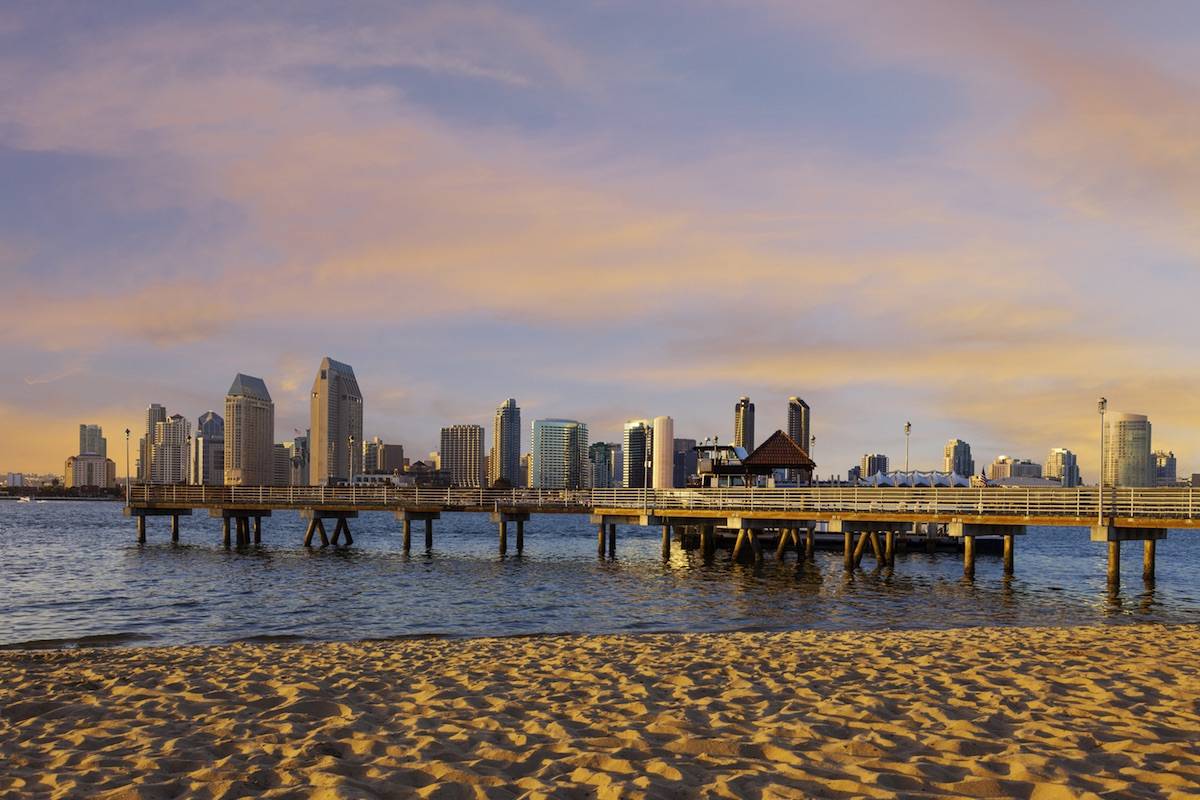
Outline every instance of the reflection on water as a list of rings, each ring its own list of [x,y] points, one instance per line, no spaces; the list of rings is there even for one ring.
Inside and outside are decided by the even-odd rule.
[[[594,528],[582,517],[546,515],[527,524],[524,555],[497,556],[497,530],[484,515],[450,515],[434,524],[434,549],[402,552],[399,525],[389,513],[367,514],[353,521],[354,547],[305,550],[302,521],[288,512],[264,520],[263,545],[228,551],[220,546],[219,522],[200,515],[181,519],[181,543],[171,545],[166,520],[149,520],[149,544],[137,547],[133,523],[122,517],[119,504],[93,503],[2,504],[0,508],[0,573],[8,603],[0,622],[0,645],[27,642],[99,644],[209,643],[235,640],[358,639],[421,635],[501,635],[576,632],[826,629],[937,628],[977,625],[1056,625],[1131,621],[1200,622],[1200,603],[1195,596],[1195,568],[1200,562],[1200,534],[1180,531],[1158,544],[1158,581],[1145,585],[1130,545],[1122,589],[1112,594],[1105,587],[1105,547],[1089,542],[1086,529],[1033,529],[1017,542],[1016,576],[1003,577],[1000,555],[979,554],[975,581],[963,579],[961,558],[951,553],[900,552],[894,569],[877,568],[868,557],[860,571],[845,573],[839,552],[818,551],[815,563],[798,565],[792,553],[780,564],[768,553],[762,565],[731,564],[728,549],[707,560],[700,550],[674,546],[668,561],[661,559],[660,530],[620,527],[616,560],[597,559]]]

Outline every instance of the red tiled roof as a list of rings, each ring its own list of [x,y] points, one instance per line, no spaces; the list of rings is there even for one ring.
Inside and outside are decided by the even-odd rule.
[[[815,468],[815,464],[804,450],[789,436],[781,430],[777,430],[760,445],[742,462],[744,466],[764,468]]]

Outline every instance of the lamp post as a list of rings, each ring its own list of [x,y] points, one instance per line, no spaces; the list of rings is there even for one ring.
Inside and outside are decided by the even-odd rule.
[[[190,433],[186,437],[186,446],[183,460],[185,469],[185,476],[184,483],[191,483],[192,442],[192,437]]]
[[[1098,486],[1099,490],[1098,499],[1098,504],[1097,525],[1104,525],[1103,511],[1104,507],[1104,475],[1105,441],[1105,423],[1104,419],[1107,406],[1107,399],[1102,397],[1098,400],[1097,407],[1100,418],[1100,461]]]
[[[911,422],[907,420],[904,428],[906,439],[905,473],[909,472],[909,445],[911,430]]]
[[[348,449],[349,469],[349,478],[351,487],[353,486],[354,470],[354,449],[355,437],[351,434],[348,438],[349,445]]]
[[[124,432],[125,436],[126,450],[126,498],[127,508],[130,504],[131,500],[130,457],[130,429],[126,428]]]

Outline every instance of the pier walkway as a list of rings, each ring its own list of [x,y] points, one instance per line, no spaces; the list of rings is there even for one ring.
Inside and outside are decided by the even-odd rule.
[[[893,566],[897,544],[939,533],[963,540],[964,575],[974,576],[976,537],[1002,537],[1006,574],[1013,571],[1014,538],[1031,526],[1073,526],[1090,528],[1092,541],[1108,543],[1108,582],[1118,583],[1122,541],[1143,541],[1143,577],[1153,579],[1156,541],[1165,538],[1169,529],[1200,529],[1200,492],[1187,488],[1105,489],[1102,498],[1098,488],[1052,489],[1013,487],[961,488],[846,488],[840,487],[697,489],[496,490],[457,488],[335,487],[259,487],[142,485],[132,487],[125,514],[137,519],[139,543],[146,540],[146,516],[170,516],[173,541],[178,539],[178,518],[199,509],[222,521],[224,544],[231,545],[231,523],[240,545],[261,541],[261,520],[276,511],[298,511],[308,522],[304,545],[331,543],[324,524],[333,521],[332,544],[353,542],[349,523],[362,511],[392,512],[402,524],[404,550],[411,547],[411,522],[424,522],[425,547],[432,547],[433,524],[443,513],[487,512],[498,525],[500,553],[507,552],[508,524],[516,524],[516,551],[524,550],[524,524],[535,514],[587,514],[598,527],[598,553],[615,555],[617,524],[662,526],[664,556],[669,554],[672,529],[695,530],[706,553],[712,551],[717,530],[736,534],[734,555],[762,559],[761,535],[767,530],[776,536],[778,558],[793,546],[801,559],[812,558],[815,532],[820,524],[826,533],[843,535],[845,568],[856,569],[869,547],[878,564]]]

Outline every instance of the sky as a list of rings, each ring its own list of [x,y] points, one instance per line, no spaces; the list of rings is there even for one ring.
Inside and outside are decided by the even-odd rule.
[[[618,439],[624,419],[672,415],[677,436],[732,438],[734,402],[745,393],[756,403],[758,439],[785,425],[786,397],[799,394],[811,405],[818,475],[842,474],[867,451],[904,461],[904,422],[912,420],[911,466],[940,469],[947,438],[969,440],[979,469],[1001,453],[1043,462],[1050,447],[1070,447],[1094,481],[1101,394],[1112,409],[1150,415],[1154,446],[1177,453],[1181,474],[1200,470],[1200,267],[1200,8],[1195,3],[722,0],[643,2],[61,2],[40,0],[0,5],[0,363],[0,470],[61,471],[82,422],[102,424],[122,473],[121,430],[139,428],[151,401],[194,419],[222,402],[236,372],[264,377],[276,404],[276,439],[308,426],[308,391],[323,355],[352,364],[364,394],[366,435],[404,444],[413,458],[434,449],[441,425],[491,422],[496,404],[517,397],[525,425],[542,416],[587,421],[593,441]]]

